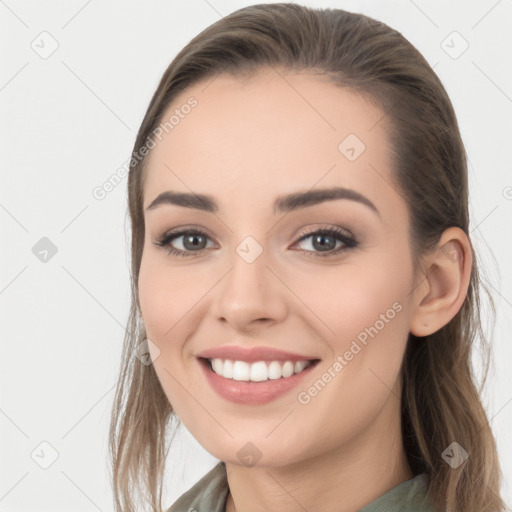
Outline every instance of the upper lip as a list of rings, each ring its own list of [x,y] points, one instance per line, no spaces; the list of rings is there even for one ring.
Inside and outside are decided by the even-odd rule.
[[[293,361],[291,362],[319,359],[314,357],[297,354],[281,350],[271,347],[252,347],[252,348],[237,346],[222,346],[205,350],[198,354],[198,357],[209,359],[213,359],[217,358],[224,359],[237,360],[249,362],[255,362],[264,360],[279,361]]]

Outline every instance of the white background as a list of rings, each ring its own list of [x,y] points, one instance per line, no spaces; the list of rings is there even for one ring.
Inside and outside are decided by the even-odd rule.
[[[200,31],[226,14],[254,2],[218,0],[120,2],[92,0],[57,2],[0,0],[0,36],[1,40],[0,93],[1,167],[0,200],[1,251],[0,280],[1,348],[0,373],[0,511],[111,511],[112,497],[107,470],[107,431],[129,302],[129,224],[126,218],[126,178],[101,201],[91,194],[128,160],[138,128],[162,73],[179,50]],[[471,233],[487,272],[483,275],[496,297],[495,362],[485,403],[497,440],[505,479],[504,496],[509,504],[512,498],[512,440],[512,407],[511,346],[512,290],[510,222],[512,218],[511,136],[512,132],[512,73],[510,63],[512,44],[512,1],[334,1],[303,2],[309,6],[342,8],[378,18],[404,34],[436,69],[455,107],[470,162]],[[164,506],[168,506],[217,462],[183,429],[169,462]],[[455,30],[470,44],[457,60],[446,53],[440,43]],[[44,264],[31,250],[42,237],[50,238],[58,252]],[[47,50],[55,39],[58,49],[44,60],[30,45],[44,45]],[[43,470],[33,459],[49,463],[53,449],[41,442],[49,443],[59,456],[49,468]]]

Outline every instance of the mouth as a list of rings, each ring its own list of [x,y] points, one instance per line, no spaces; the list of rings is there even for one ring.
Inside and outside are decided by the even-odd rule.
[[[260,405],[268,403],[288,394],[302,382],[313,370],[321,360],[319,359],[289,361],[275,360],[263,360],[251,362],[231,359],[198,357],[197,359],[208,384],[218,396],[232,403],[247,405]]]

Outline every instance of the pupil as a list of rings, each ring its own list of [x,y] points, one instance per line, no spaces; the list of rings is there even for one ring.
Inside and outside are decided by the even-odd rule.
[[[201,236],[203,235],[189,235],[189,236],[184,238],[184,243],[185,247],[187,246],[187,242],[190,242],[190,247],[195,248],[197,248],[200,243],[198,245],[197,240],[199,238],[205,238]],[[189,241],[194,240],[191,242]]]
[[[314,239],[314,241],[320,241],[319,249],[323,250],[327,250],[335,248],[332,245],[333,237],[329,235],[317,235]],[[331,239],[331,244],[325,244],[325,239]],[[328,246],[330,247],[325,247]]]

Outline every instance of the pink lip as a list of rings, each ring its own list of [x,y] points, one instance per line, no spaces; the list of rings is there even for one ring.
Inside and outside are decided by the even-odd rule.
[[[290,361],[292,362],[319,359],[311,356],[306,356],[285,351],[270,347],[255,347],[251,348],[236,346],[224,346],[206,350],[197,355],[197,357],[209,359],[217,358],[243,361],[247,362],[268,361]]]
[[[312,364],[300,373],[284,378],[259,382],[239,381],[222,377],[214,372],[211,368],[209,362],[205,359],[198,358],[198,362],[207,380],[215,392],[221,397],[225,399],[238,404],[253,405],[261,405],[272,401],[290,391],[295,387],[316,367],[316,363]]]

